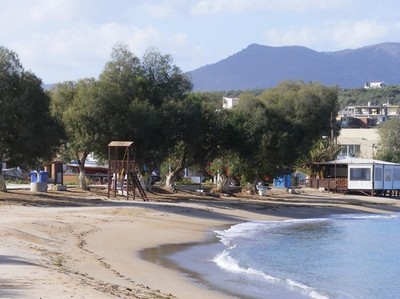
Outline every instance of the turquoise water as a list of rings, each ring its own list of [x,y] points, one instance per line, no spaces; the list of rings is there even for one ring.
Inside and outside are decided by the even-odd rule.
[[[176,255],[174,259],[181,262],[185,260],[184,267],[201,274],[202,278],[213,288],[217,288],[238,298],[374,298],[400,298],[400,219],[398,213],[389,215],[341,215],[328,218],[281,221],[251,222],[236,225],[226,230],[215,231],[220,242],[213,245],[198,246]]]

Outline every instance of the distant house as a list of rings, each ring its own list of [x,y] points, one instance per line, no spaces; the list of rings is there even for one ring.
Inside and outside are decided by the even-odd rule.
[[[339,153],[338,158],[354,157],[371,159],[375,158],[375,154],[379,143],[379,135],[376,126],[392,118],[400,118],[400,105],[398,104],[393,105],[388,102],[378,105],[372,105],[369,101],[367,105],[351,106],[346,107],[338,113],[337,120],[341,127],[340,134],[337,139],[338,143],[342,146],[341,152]]]
[[[400,164],[371,159],[353,158],[340,159],[320,164],[324,169],[324,178],[320,178],[310,179],[310,186],[313,188],[323,188],[330,191],[339,192],[358,192],[373,196],[378,195],[400,196]]]
[[[367,82],[364,84],[364,88],[367,89],[379,89],[384,87],[385,85],[383,81],[381,82]]]
[[[230,109],[236,105],[237,105],[237,104],[239,100],[239,98],[233,98],[227,97],[223,97],[223,108],[226,109]]]
[[[339,112],[340,122],[342,128],[361,128],[372,127],[381,123],[385,121],[389,118],[389,113],[394,117],[393,111],[393,107],[389,103],[381,105],[372,105],[369,101],[367,105],[353,106],[348,106]]]

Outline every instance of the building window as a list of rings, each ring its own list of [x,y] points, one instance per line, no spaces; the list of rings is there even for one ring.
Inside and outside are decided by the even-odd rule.
[[[393,169],[393,181],[400,181],[400,168],[396,167],[394,168]]]
[[[353,181],[370,181],[371,179],[371,169],[369,168],[351,168],[350,171],[350,180]]]
[[[383,169],[381,168],[375,168],[375,172],[374,170],[375,176],[375,181],[382,181],[383,179]]]
[[[388,168],[390,169],[385,168],[385,181],[391,181],[392,179],[392,169]]]
[[[360,145],[354,144],[352,145],[341,145],[341,149],[338,155],[340,156],[351,157],[360,157],[361,152],[360,147]]]

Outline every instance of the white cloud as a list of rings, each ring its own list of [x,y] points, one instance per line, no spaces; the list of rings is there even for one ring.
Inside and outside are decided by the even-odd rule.
[[[0,18],[1,24],[7,23],[11,25],[19,27],[21,24],[24,25],[37,26],[45,22],[54,21],[58,22],[68,20],[73,14],[74,10],[74,2],[66,0],[50,0],[28,1],[17,0],[13,1],[4,1],[7,3],[1,3]],[[8,29],[13,30],[13,26],[9,26]]]
[[[201,0],[192,6],[191,12],[196,15],[209,14],[214,14],[226,12],[246,13],[247,12],[256,12],[261,10],[266,11],[272,11],[277,10],[282,12],[287,11],[325,10],[340,6],[344,0],[321,0],[317,1],[313,0],[301,0],[303,1],[293,0],[267,1],[262,0]]]
[[[1,45],[16,51],[26,69],[30,69],[47,83],[63,80],[74,80],[90,76],[97,77],[110,57],[112,48],[117,42],[126,43],[135,55],[140,57],[150,47],[155,48],[166,54],[172,54],[177,65],[188,70],[222,59],[255,41],[275,46],[290,45],[302,45],[316,50],[327,51],[360,46],[385,41],[396,41],[400,31],[400,23],[392,24],[398,20],[393,9],[381,8],[373,11],[374,3],[357,0],[348,1],[342,0],[280,0],[276,1],[256,0],[116,0],[112,2],[93,0],[0,0],[0,37]],[[374,19],[366,19],[372,15]]]
[[[146,4],[146,8],[149,13],[150,16],[159,18],[160,17],[168,17],[173,16],[175,15],[175,11],[176,1],[166,0],[165,0],[158,3],[154,3]]]
[[[226,1],[222,0],[208,1],[210,0],[202,0],[204,1],[200,1],[193,6],[191,10],[193,14],[200,14],[198,15],[205,14],[214,14],[223,11],[226,6]]]
[[[35,34],[26,39],[15,42],[11,45],[11,49],[17,52],[25,68],[31,70],[40,77],[47,83],[60,81],[81,79],[87,77],[97,77],[100,73],[105,64],[109,60],[113,46],[119,42],[127,44],[132,52],[140,58],[146,50],[151,47],[158,49],[163,53],[168,54],[179,55],[185,51],[187,37],[185,33],[180,32],[169,35],[162,34],[155,28],[151,26],[141,28],[133,26],[128,26],[115,23],[107,23],[94,27],[87,26],[85,27],[77,26],[73,28],[64,29],[44,34]],[[41,77],[42,74],[52,74],[45,77]],[[169,50],[174,49],[173,53]]]
[[[295,29],[284,30],[280,30],[274,29],[266,30],[264,35],[265,35],[266,44],[273,46],[281,46],[302,45],[310,47],[318,41],[319,37],[315,31],[315,30],[308,28],[297,28]]]
[[[389,30],[389,24],[384,23],[380,23],[376,21],[372,20],[368,20],[360,20],[352,23],[348,22],[342,22],[338,24],[333,24],[330,31],[330,35],[336,45],[341,48],[352,48],[374,43],[381,40],[386,36]]]
[[[317,27],[304,26],[299,28],[279,29],[269,29],[264,32],[265,44],[275,46],[292,45],[302,45],[318,51],[328,51],[339,50],[349,48],[356,48],[386,41],[390,41],[390,34],[400,33],[400,23],[396,24],[392,24],[365,19],[352,22],[348,21],[328,22]]]
[[[69,19],[72,15],[74,8],[73,2],[66,0],[43,0],[39,1],[31,2],[30,5],[22,5],[18,6],[19,11],[21,9],[24,16],[28,18],[29,21],[38,22],[48,21],[49,19],[56,20],[65,20]]]

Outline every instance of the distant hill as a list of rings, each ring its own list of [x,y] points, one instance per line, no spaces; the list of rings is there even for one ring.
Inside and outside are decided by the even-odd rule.
[[[356,49],[343,50],[334,52],[318,52],[305,47],[297,46],[274,47],[252,44],[243,50],[216,63],[201,67],[187,73],[191,76],[195,91],[219,91],[272,88],[284,80],[301,80],[305,82],[314,81],[327,85],[337,85],[342,88],[356,88],[363,87],[366,82],[384,81],[386,85],[400,85],[400,43],[383,43]]]

